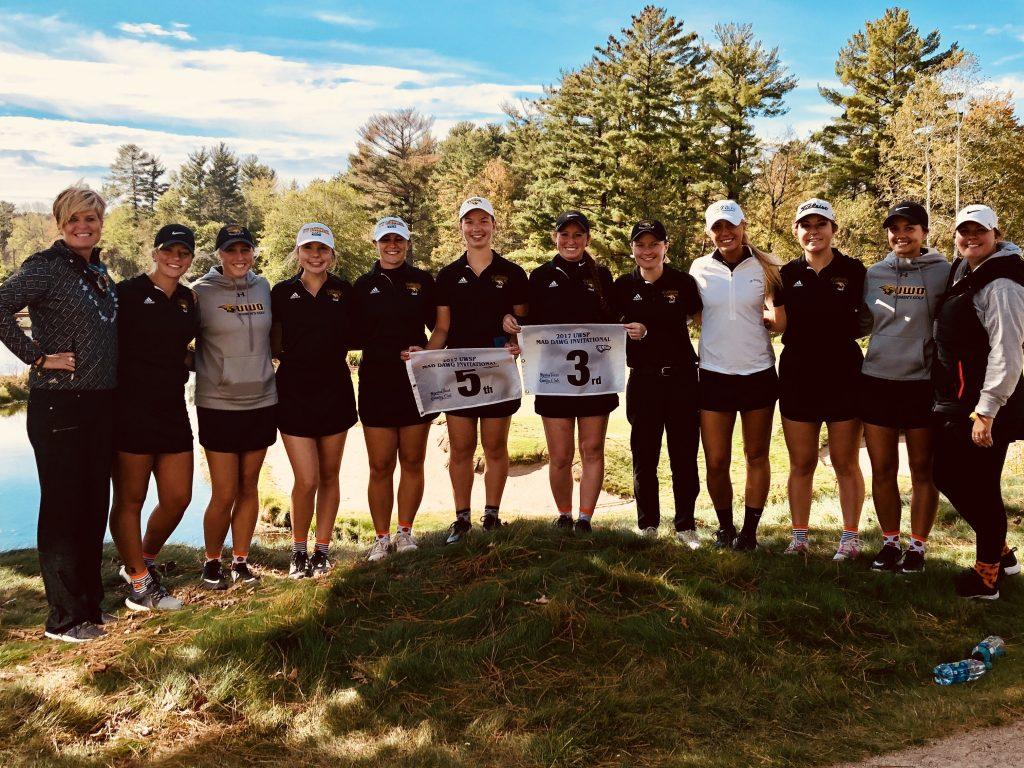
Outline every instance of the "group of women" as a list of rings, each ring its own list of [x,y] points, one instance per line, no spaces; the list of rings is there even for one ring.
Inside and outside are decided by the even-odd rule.
[[[206,556],[201,583],[212,590],[260,579],[247,560],[258,513],[257,480],[267,449],[280,433],[293,470],[291,578],[326,574],[339,498],[339,471],[348,429],[361,421],[370,465],[368,503],[376,534],[369,561],[418,547],[412,530],[424,487],[423,465],[431,416],[419,414],[403,361],[421,349],[504,347],[518,355],[517,335],[525,324],[622,323],[627,334],[627,408],[639,529],[656,537],[660,520],[657,468],[664,436],[671,462],[675,536],[696,550],[697,448],[704,445],[708,491],[718,519],[714,545],[753,551],[770,484],[769,446],[777,401],[791,465],[788,487],[793,528],[787,554],[805,553],[821,425],[826,424],[844,524],[834,559],[857,558],[864,484],[858,460],[862,434],[871,459],[873,497],[884,540],[872,569],[920,573],[940,489],[978,533],[977,563],[955,579],[958,595],[996,599],[1000,578],[1020,570],[1008,546],[999,481],[1008,444],[1024,432],[1024,261],[1017,246],[1002,240],[993,210],[969,205],[956,218],[956,262],[927,247],[928,215],[916,202],[900,203],[882,221],[892,251],[869,269],[832,246],[838,226],[830,203],[814,198],[798,206],[792,228],[803,255],[784,265],[749,242],[744,211],[729,199],[706,209],[706,232],[715,248],[682,273],[667,263],[667,229],[655,219],[636,222],[629,241],[636,268],[617,279],[590,254],[591,222],[577,210],[559,215],[551,234],[556,254],[529,274],[491,249],[497,225],[490,201],[476,196],[463,202],[457,218],[467,250],[434,277],[406,262],[412,235],[404,220],[387,216],[373,230],[377,261],[353,285],[331,273],[337,257],[332,231],[322,223],[305,224],[295,239],[296,275],[273,286],[252,270],[257,244],[245,226],[227,225],[216,235],[217,264],[188,288],[181,281],[195,258],[194,232],[182,225],[166,225],[156,234],[150,271],[113,286],[98,255],[105,203],[94,191],[76,186],[61,193],[53,205],[61,240],[27,260],[0,288],[0,339],[31,367],[28,427],[40,477],[39,557],[50,610],[45,635],[77,643],[104,635],[99,563],[113,477],[110,523],[132,610],[174,610],[182,606],[160,582],[156,558],[192,499],[193,438],[184,395],[190,368],[196,371],[195,411],[213,488],[204,519]],[[606,425],[620,398],[610,395],[535,397],[546,436],[556,527],[587,534],[603,483]],[[507,433],[519,399],[446,413],[455,514],[446,541],[454,544],[471,530],[471,496],[477,442],[485,456],[483,529],[496,530],[508,466]],[[899,434],[905,434],[912,479],[910,547],[902,549],[897,467]],[[730,473],[732,437],[738,413],[746,468],[743,521],[737,530]],[[140,515],[152,476],[159,495],[143,535]],[[345,356],[354,348],[361,350],[357,400]],[[578,446],[582,467],[578,507],[574,518],[572,466]],[[28,306],[32,337],[17,328],[15,313]],[[232,553],[227,575],[222,566],[222,549],[230,529]],[[781,333],[784,349],[776,372],[772,333]],[[699,351],[690,342],[689,325],[700,325]],[[866,357],[856,339],[870,333]]]

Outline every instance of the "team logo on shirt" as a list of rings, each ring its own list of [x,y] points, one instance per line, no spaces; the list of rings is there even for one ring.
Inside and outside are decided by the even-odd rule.
[[[253,314],[262,314],[264,311],[264,306],[262,302],[257,303],[243,304],[223,304],[218,307],[230,314],[242,314],[246,315]]]
[[[595,285],[593,280],[589,278],[584,278],[582,281],[583,285],[587,288],[588,291],[593,292],[595,291]]]
[[[190,305],[188,301],[184,298],[179,298],[177,303],[179,307],[184,314],[188,313],[190,309]]]
[[[301,298],[299,294],[296,292],[292,292],[294,293],[290,296],[290,300],[294,300],[299,299]]]
[[[918,299],[926,297],[926,292],[924,286],[902,285],[895,285],[888,284],[881,286],[881,291],[888,296],[893,296],[907,298],[914,298]]]
[[[406,282],[405,286],[410,295],[414,296],[418,296],[422,288],[422,284],[417,282]]]
[[[677,301],[679,293],[678,290],[672,289],[662,290],[662,294],[668,304],[675,304]]]
[[[380,292],[378,288],[374,286],[370,292],[369,291],[370,295],[380,294]]]
[[[793,285],[792,287],[794,288],[799,287],[803,287],[803,284],[801,280],[797,280]]]
[[[559,286],[558,285],[557,281],[553,280],[549,283],[549,288],[556,288]]]
[[[327,294],[332,301],[337,302],[341,300],[342,294],[341,290],[337,289],[328,289]]]
[[[635,302],[639,301],[643,301],[642,297],[639,293],[635,294],[635,295],[632,300]]]
[[[508,276],[503,274],[493,274],[491,277],[492,282],[496,288],[500,289],[504,287],[508,281]]]
[[[831,283],[835,290],[840,293],[845,291],[847,287],[848,283],[847,278],[843,277],[835,277],[831,279]]]

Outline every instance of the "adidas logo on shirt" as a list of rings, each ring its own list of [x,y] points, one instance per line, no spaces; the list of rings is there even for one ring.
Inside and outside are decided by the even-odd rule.
[[[155,304],[155,303],[152,298],[147,296],[144,301],[143,304],[151,304],[149,305]]]
[[[290,299],[299,299],[300,297],[300,295],[296,292],[294,292],[290,297]]]
[[[468,280],[464,277],[462,277],[458,282],[458,284],[467,284],[468,282]]]
[[[796,287],[803,287],[803,285],[802,281],[798,280],[793,284],[794,289]]]
[[[375,287],[370,291],[370,295],[377,294],[381,293],[377,287]]]
[[[633,301],[641,301],[643,300],[640,294],[636,294],[633,299]]]
[[[552,280],[548,287],[550,288],[554,288],[558,287],[558,285],[557,281],[553,280]]]

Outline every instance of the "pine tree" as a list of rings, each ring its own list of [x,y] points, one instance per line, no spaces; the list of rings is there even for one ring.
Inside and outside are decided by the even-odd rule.
[[[725,197],[742,201],[752,181],[751,163],[757,158],[758,142],[752,122],[756,117],[773,117],[785,114],[784,96],[796,86],[796,79],[789,74],[780,60],[778,46],[767,51],[760,41],[755,39],[751,25],[728,23],[714,26],[717,47],[707,47],[710,63],[711,78],[703,107],[710,111],[711,121],[715,126],[712,152],[708,153],[711,175],[723,185]]]
[[[206,148],[201,148],[190,153],[178,172],[172,176],[171,188],[168,194],[174,205],[174,212],[184,219],[181,223],[196,227],[207,222],[208,198],[208,165],[210,156]]]
[[[167,190],[167,185],[161,182],[165,169],[158,159],[142,149],[137,144],[129,143],[120,146],[103,189],[109,201],[113,203],[121,203],[130,207],[132,223],[137,223],[145,216],[152,214],[157,200]]]
[[[241,186],[241,170],[238,158],[225,143],[221,142],[209,152],[210,166],[205,180],[207,205],[205,212],[205,219],[212,222],[227,223],[244,223],[245,209],[245,202]]]
[[[863,31],[855,33],[840,51],[835,70],[846,91],[820,86],[818,90],[827,101],[843,110],[841,115],[814,136],[822,151],[819,162],[827,169],[829,187],[832,194],[852,197],[865,192],[875,197],[880,193],[877,177],[882,158],[891,145],[890,123],[919,74],[935,74],[957,63],[962,54],[956,44],[939,53],[940,35],[936,29],[923,38],[910,22],[908,11],[898,8],[889,8],[880,19],[867,22]]]

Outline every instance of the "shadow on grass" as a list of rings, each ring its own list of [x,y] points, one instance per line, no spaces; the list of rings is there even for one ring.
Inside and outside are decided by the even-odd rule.
[[[982,605],[956,601],[950,591],[955,562],[934,552],[926,573],[913,578],[871,573],[866,565],[778,555],[784,545],[779,529],[766,552],[749,555],[705,549],[692,554],[665,540],[649,541],[622,531],[599,531],[587,538],[561,535],[544,524],[518,522],[490,537],[475,535],[456,547],[443,548],[439,534],[424,536],[420,552],[338,570],[328,583],[271,579],[257,592],[197,597],[188,610],[147,620],[139,637],[128,640],[103,671],[82,679],[90,703],[51,727],[69,735],[99,707],[108,719],[153,720],[161,739],[139,742],[128,725],[92,748],[97,761],[109,761],[128,748],[153,765],[309,764],[340,765],[654,766],[824,765],[865,752],[876,752],[1023,711],[1024,665],[1012,651],[1023,635],[1024,588],[1009,583],[999,603]],[[929,681],[933,664],[962,657],[979,638],[1001,633],[1012,650],[991,675],[968,687],[941,690]],[[57,758],[45,728],[16,723],[1,733],[45,762]]]

